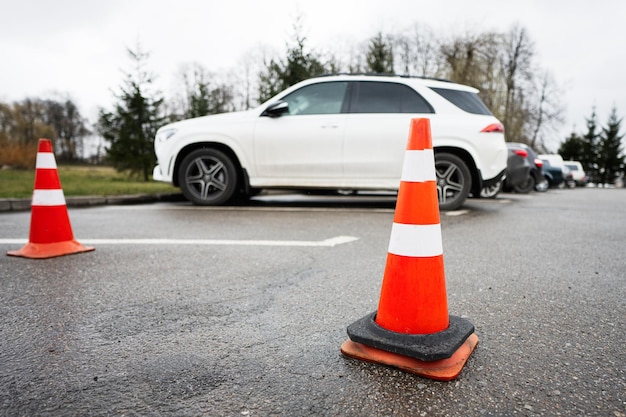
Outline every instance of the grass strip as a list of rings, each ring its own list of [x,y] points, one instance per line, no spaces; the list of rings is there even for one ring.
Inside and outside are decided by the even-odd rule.
[[[58,172],[65,197],[78,196],[106,196],[130,194],[150,194],[177,193],[178,189],[168,184],[154,181],[145,181],[129,178],[126,174],[117,172],[113,167],[93,166],[58,166]],[[0,198],[31,198],[34,186],[35,170],[21,170],[5,169],[0,171]]]

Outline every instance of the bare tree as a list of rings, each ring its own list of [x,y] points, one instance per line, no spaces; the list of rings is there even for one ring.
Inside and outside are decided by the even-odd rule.
[[[175,97],[168,105],[168,111],[171,120],[177,120],[181,118],[190,118],[204,116],[210,114],[215,114],[235,110],[233,87],[231,83],[223,80],[224,76],[220,76],[209,71],[198,62],[181,65],[179,72],[178,77],[183,86],[182,93],[178,93]]]
[[[251,108],[258,104],[258,99],[252,94],[256,90],[255,85],[255,75],[260,71],[260,67],[256,64],[261,61],[259,55],[256,50],[250,52],[241,59],[236,71],[232,75],[233,78],[231,83],[234,87],[235,107],[241,110],[246,110]]]
[[[474,81],[479,78],[480,69],[479,50],[481,41],[479,36],[467,34],[462,37],[457,37],[448,42],[441,45],[440,51],[446,64],[448,69],[446,77],[455,82],[472,85],[476,84]]]
[[[529,125],[533,127],[528,144],[533,148],[542,149],[546,149],[546,136],[551,133],[555,132],[557,127],[562,124],[563,120],[562,116],[564,108],[560,99],[561,95],[561,91],[556,85],[553,78],[549,72],[545,71],[542,76],[538,81],[539,87],[535,106],[531,107]]]
[[[33,168],[35,164],[36,151],[38,139],[43,138],[56,139],[56,132],[53,126],[46,123],[46,112],[41,100],[37,99],[25,99],[20,102],[15,102],[11,104],[0,104],[0,166],[7,165],[22,168]]]
[[[502,34],[487,32],[479,34],[466,34],[441,43],[440,54],[441,68],[439,72],[443,77],[456,82],[472,86],[480,90],[480,95],[483,100],[496,116],[502,120],[505,114],[504,107],[503,86],[501,64],[501,55]]]
[[[502,65],[503,76],[506,89],[506,96],[503,122],[506,128],[507,140],[528,141],[524,136],[525,124],[527,120],[528,107],[527,98],[532,78],[531,66],[534,55],[534,44],[529,38],[525,29],[516,24],[507,35],[503,46]]]
[[[348,73],[361,73],[366,72],[366,68],[367,42],[362,42],[354,47],[350,49],[349,53],[348,64]]]
[[[45,109],[45,122],[55,128],[56,135],[55,148],[57,149],[60,161],[76,161],[82,158],[83,154],[84,142],[85,137],[91,133],[87,126],[87,120],[80,113],[77,106],[69,97],[62,101],[50,100],[46,100],[42,103]]]
[[[396,72],[405,75],[412,75],[428,77],[436,77],[438,74],[438,58],[437,54],[438,44],[434,37],[432,30],[428,26],[415,24],[411,30],[402,31],[395,39],[395,48],[397,59],[394,60],[397,64]]]

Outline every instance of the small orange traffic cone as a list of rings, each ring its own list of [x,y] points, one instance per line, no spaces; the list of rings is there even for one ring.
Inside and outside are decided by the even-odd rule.
[[[347,330],[349,338],[341,345],[341,352],[349,357],[395,367],[428,378],[446,381],[458,376],[478,342],[473,325],[468,321],[460,317],[448,315],[443,257],[442,242],[435,169],[429,119],[412,119],[411,126],[398,194],[378,310],[349,325]]]
[[[7,255],[31,258],[48,258],[82,252],[93,251],[94,247],[87,247],[82,245],[74,239],[64,196],[57,171],[57,167],[50,139],[39,139],[33,195],[31,205],[31,217],[29,242],[18,251],[7,251]]]

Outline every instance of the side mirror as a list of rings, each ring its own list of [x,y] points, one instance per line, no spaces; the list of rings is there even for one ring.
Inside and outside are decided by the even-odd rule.
[[[279,117],[285,113],[289,112],[289,106],[287,102],[281,101],[272,104],[267,107],[261,115],[261,116],[265,116],[273,118]]]

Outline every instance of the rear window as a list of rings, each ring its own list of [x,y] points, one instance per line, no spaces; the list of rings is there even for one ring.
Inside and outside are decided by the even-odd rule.
[[[469,91],[465,91],[431,87],[431,89],[459,108],[467,112],[474,114],[487,115],[491,115],[490,111],[482,101],[478,95]]]
[[[351,113],[434,113],[433,109],[427,101],[414,90],[407,86],[402,84],[387,82],[373,82],[364,81],[356,83],[357,90],[354,101],[351,105],[350,110]]]

